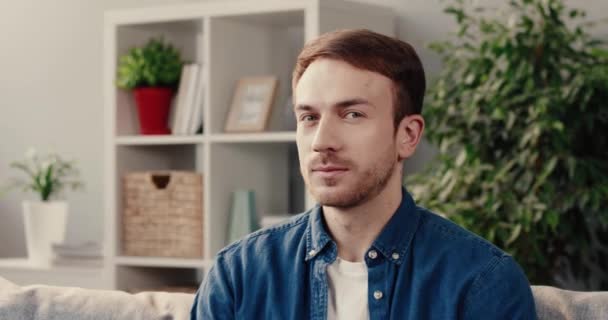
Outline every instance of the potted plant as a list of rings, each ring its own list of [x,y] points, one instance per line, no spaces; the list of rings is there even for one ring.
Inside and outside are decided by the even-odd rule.
[[[151,38],[144,47],[131,49],[128,53],[120,58],[117,73],[117,87],[133,91],[138,111],[140,130],[140,134],[169,134],[168,121],[171,102],[177,84],[178,84],[183,64],[180,54],[173,46],[160,39]]]
[[[436,211],[484,237],[510,253],[522,266],[533,284],[585,287],[591,290],[608,289],[608,139],[606,132],[608,125],[608,49],[605,43],[589,35],[590,22],[575,22],[586,14],[579,10],[566,8],[561,0],[516,0],[505,2],[507,14],[497,14],[495,10],[482,7],[469,7],[467,1],[457,0],[445,10],[457,20],[457,33],[453,41],[438,43],[431,46],[443,56],[444,68],[427,96],[424,111],[430,141],[439,148],[439,157],[423,172],[406,178],[406,183],[419,203]]]
[[[64,242],[68,211],[68,203],[62,199],[61,194],[66,187],[77,189],[82,188],[83,184],[78,179],[79,173],[75,166],[74,161],[67,161],[56,154],[39,155],[35,149],[31,148],[27,152],[24,160],[11,162],[10,166],[21,171],[26,175],[26,179],[14,179],[9,188],[19,188],[25,191],[32,191],[40,197],[39,201],[31,201],[27,200],[23,202],[23,217],[25,229],[27,251],[29,260],[37,264],[50,264],[52,243],[60,243]]]

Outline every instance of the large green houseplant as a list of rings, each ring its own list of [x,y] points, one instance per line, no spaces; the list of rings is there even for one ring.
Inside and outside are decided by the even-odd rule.
[[[116,85],[120,88],[133,91],[138,110],[140,125],[140,133],[145,134],[169,134],[168,121],[171,102],[175,89],[180,79],[181,70],[184,63],[178,50],[161,38],[151,38],[144,47],[133,48],[126,54],[120,57],[117,73]]]
[[[580,10],[567,9],[561,0],[509,0],[504,14],[485,8],[475,7],[462,0],[456,0],[445,11],[454,16],[459,28],[454,40],[433,44],[432,48],[443,56],[444,68],[428,94],[424,112],[429,140],[439,148],[439,157],[422,172],[404,179],[419,203],[436,211],[493,242],[515,256],[533,284],[563,285],[570,275],[590,289],[608,289],[608,52],[605,45],[587,33],[591,23],[578,20],[586,14]]]

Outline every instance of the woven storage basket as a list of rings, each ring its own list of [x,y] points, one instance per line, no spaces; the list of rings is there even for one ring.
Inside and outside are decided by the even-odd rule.
[[[194,172],[178,171],[150,171],[146,172],[133,172],[123,175],[124,192],[123,227],[123,251],[125,255],[197,258],[202,256],[202,230],[203,226],[202,215],[202,175]]]

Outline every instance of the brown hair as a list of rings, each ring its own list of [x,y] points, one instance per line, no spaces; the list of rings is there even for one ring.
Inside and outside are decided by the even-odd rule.
[[[357,68],[379,73],[393,80],[394,86],[394,123],[395,129],[404,117],[411,114],[421,114],[425,89],[426,85],[424,71],[420,60],[412,46],[403,41],[364,29],[348,29],[326,33],[306,44],[299,55],[292,76],[292,89],[294,93],[297,83],[309,65],[317,59],[322,58],[341,60]]]

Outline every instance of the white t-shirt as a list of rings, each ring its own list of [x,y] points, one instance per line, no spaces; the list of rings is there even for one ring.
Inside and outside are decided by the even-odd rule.
[[[327,267],[327,273],[329,285],[328,306],[327,320],[369,320],[368,299],[368,276],[367,267],[364,262],[350,262],[337,258],[334,262]]]

